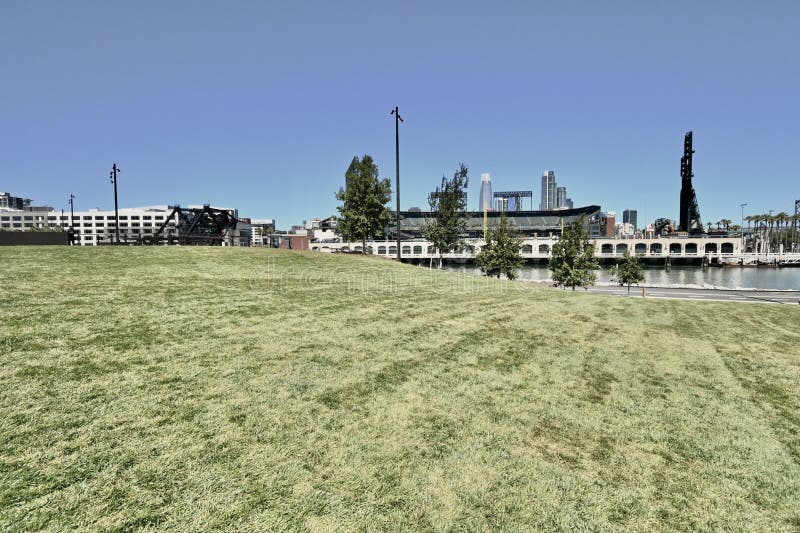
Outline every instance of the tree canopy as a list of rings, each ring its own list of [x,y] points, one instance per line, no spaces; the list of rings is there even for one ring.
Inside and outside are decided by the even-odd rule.
[[[620,264],[616,266],[614,277],[621,285],[627,285],[629,294],[631,284],[635,284],[644,280],[644,274],[642,265],[639,259],[636,255],[632,255],[629,251],[626,251]]]
[[[468,184],[468,168],[462,162],[451,180],[443,176],[441,184],[428,198],[430,209],[435,218],[426,222],[423,226],[422,231],[425,238],[432,242],[439,255],[439,266],[441,266],[442,255],[453,250],[461,243],[466,230],[466,210],[467,204],[466,191]]]
[[[553,280],[556,286],[571,286],[574,291],[576,286],[587,286],[595,284],[597,274],[593,271],[599,268],[599,264],[594,255],[595,245],[589,241],[587,232],[584,228],[585,216],[581,215],[575,222],[564,227],[560,240],[553,246],[550,264]]]
[[[498,225],[488,230],[486,242],[476,257],[477,264],[485,275],[499,277],[503,275],[510,280],[515,279],[518,272],[523,263],[523,259],[520,254],[523,239],[519,234],[509,223],[504,212]]]
[[[337,200],[342,201],[342,205],[337,208],[341,216],[338,223],[338,228],[346,239],[362,241],[363,250],[366,251],[366,239],[381,236],[389,220],[389,210],[387,206],[391,196],[391,184],[388,178],[380,179],[378,168],[370,155],[364,155],[361,159],[354,157],[345,174],[345,188],[340,188],[336,195]]]

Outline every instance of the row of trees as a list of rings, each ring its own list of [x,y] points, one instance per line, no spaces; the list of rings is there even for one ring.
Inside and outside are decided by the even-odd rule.
[[[781,212],[775,215],[767,214],[759,214],[746,216],[745,220],[748,224],[748,233],[752,234],[756,234],[761,241],[770,245],[773,249],[782,244],[785,250],[790,250],[794,251],[800,249],[800,232],[796,229],[800,223],[800,215],[790,215],[785,212]],[[754,226],[751,232],[751,225]]]
[[[346,239],[362,241],[362,250],[367,250],[366,239],[380,237],[389,220],[390,213],[387,205],[391,196],[391,185],[388,179],[379,177],[378,168],[371,156],[365,155],[360,159],[355,156],[345,174],[345,187],[336,192],[336,198],[343,203],[338,208],[340,214],[339,229]],[[467,227],[466,213],[467,207],[466,192],[469,179],[467,165],[460,163],[452,178],[442,177],[441,183],[428,198],[430,209],[436,215],[422,225],[422,234],[433,244],[438,256],[437,266],[441,268],[444,255],[462,246]],[[594,256],[594,244],[590,242],[584,226],[585,220],[582,218],[565,227],[561,239],[553,247],[550,265],[554,283],[559,286],[575,288],[594,284],[599,263]],[[475,259],[485,275],[515,279],[523,261],[521,252],[523,238],[503,213],[498,224],[487,231],[486,241]],[[642,279],[641,266],[637,257],[626,254],[622,264],[617,268],[615,276],[622,284],[638,283]]]
[[[774,227],[778,229],[787,228],[794,225],[800,221],[800,215],[790,215],[785,212],[781,212],[775,215],[767,214],[760,214],[747,216],[743,219],[748,222],[748,230],[750,227],[751,223],[755,223],[756,227],[760,225],[772,228]]]
[[[361,159],[354,157],[345,174],[345,187],[336,192],[336,198],[343,203],[337,208],[340,214],[338,225],[339,230],[347,240],[362,241],[362,250],[366,250],[366,240],[372,238],[380,238],[389,222],[390,211],[387,205],[391,197],[391,184],[389,179],[379,177],[378,167],[371,156],[365,154]],[[425,222],[422,229],[423,234],[435,247],[438,257],[438,266],[441,267],[443,255],[456,249],[462,242],[462,238],[466,231],[466,191],[468,184],[468,167],[461,163],[451,179],[443,177],[440,185],[428,198],[431,211],[437,216]]]

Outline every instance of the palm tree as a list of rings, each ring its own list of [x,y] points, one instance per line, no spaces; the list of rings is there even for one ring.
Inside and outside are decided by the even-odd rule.
[[[760,252],[764,252],[763,246],[764,248],[765,227],[764,223],[766,215],[759,214],[751,216],[754,223],[754,232],[756,233],[757,239],[760,243]]]
[[[784,236],[783,226],[788,224],[790,217],[786,212],[781,212],[774,216],[778,225],[778,241],[779,245],[783,244]]]
[[[730,219],[722,219],[720,222],[721,224],[724,228],[727,233],[730,230],[732,222]]]
[[[750,234],[751,224],[753,220],[754,216],[749,215],[744,218],[744,220],[748,222],[747,233]],[[745,237],[745,251],[747,248],[747,237]]]
[[[772,242],[773,235],[773,231],[776,221],[775,215],[769,214],[764,216],[767,223],[768,228],[767,235],[768,236],[767,241],[767,245],[770,251],[773,251]]]

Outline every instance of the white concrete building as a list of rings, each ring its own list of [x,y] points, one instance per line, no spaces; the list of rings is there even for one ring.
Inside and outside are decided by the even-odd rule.
[[[62,214],[52,211],[40,216],[40,220],[22,221],[24,225],[27,222],[44,224],[44,218],[48,227],[62,227],[66,232],[70,227],[74,228],[77,245],[96,245],[101,242],[109,242],[116,231],[114,210],[91,209],[87,211],[74,211],[74,217],[68,212]],[[119,228],[121,240],[134,240],[147,235],[154,235],[174,209],[166,205],[151,206],[119,209]],[[235,245],[249,245],[250,239],[248,233],[249,225],[239,223],[230,240]],[[164,235],[176,235],[175,220],[169,220]],[[223,208],[214,208],[228,211],[236,218],[238,214],[237,209]],[[29,212],[21,212],[11,216],[37,216],[26,214]],[[6,214],[0,214],[0,223],[3,223],[2,218]],[[202,208],[203,206],[192,206],[188,208]],[[240,241],[246,239],[246,244]]]
[[[25,210],[11,209],[0,207],[0,229],[12,231],[22,231],[34,228],[43,228],[49,226],[49,219],[57,213],[50,208],[28,209]]]
[[[269,245],[269,235],[275,232],[275,228],[276,224],[274,219],[264,218],[266,219],[251,219],[250,222],[252,229],[251,246],[264,246]]]
[[[635,236],[635,229],[632,223],[623,222],[621,223],[615,223],[615,237],[622,238],[626,238]]]

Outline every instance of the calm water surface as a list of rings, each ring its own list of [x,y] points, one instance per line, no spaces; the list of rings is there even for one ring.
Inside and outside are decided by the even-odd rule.
[[[645,268],[645,285],[666,286],[686,286],[728,288],[735,289],[740,288],[757,289],[800,290],[800,268],[708,268],[704,270],[698,267],[673,267],[668,271],[663,268]],[[520,279],[545,282],[551,279],[551,272],[547,267],[527,265],[520,271]],[[611,284],[611,272],[608,268],[598,271],[598,284]],[[449,269],[465,271],[480,274],[479,270],[471,265],[459,266],[450,264]]]

